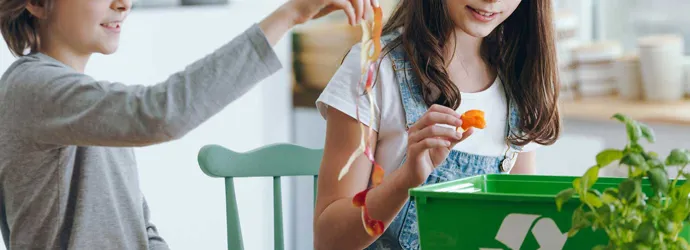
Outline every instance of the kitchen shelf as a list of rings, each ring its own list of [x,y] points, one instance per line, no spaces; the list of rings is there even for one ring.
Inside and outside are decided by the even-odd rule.
[[[293,83],[293,107],[310,108],[316,108],[315,103],[321,93],[324,89],[312,88]]]
[[[611,116],[616,113],[622,113],[627,115],[634,119],[644,122],[651,123],[658,123],[674,125],[683,125],[690,126],[690,99],[674,102],[652,102],[640,100],[626,100],[615,96],[591,97],[582,97],[574,100],[562,98],[560,102],[560,106],[561,116],[566,119],[572,119],[592,121],[611,121]],[[294,83],[293,88],[293,106],[300,107],[315,108],[314,103],[323,89],[317,87]]]
[[[560,106],[561,116],[567,119],[576,119],[596,121],[610,121],[613,114],[618,113],[622,113],[636,120],[649,123],[660,123],[676,125],[690,125],[690,100],[675,102],[664,103],[658,102],[634,101],[629,101],[621,99],[615,96],[608,96],[604,97],[591,97],[574,100],[561,100]]]
[[[607,96],[605,97],[592,97],[582,98],[575,100],[561,100],[560,105],[561,117],[567,119],[573,119],[591,121],[612,121],[611,116],[616,113],[622,113],[641,122],[666,124],[675,125],[690,126],[690,99],[678,102],[664,103],[660,103],[640,101],[630,101],[621,99],[616,96]],[[295,84],[293,91],[293,106],[298,107],[315,108],[314,103],[323,89],[306,88]]]

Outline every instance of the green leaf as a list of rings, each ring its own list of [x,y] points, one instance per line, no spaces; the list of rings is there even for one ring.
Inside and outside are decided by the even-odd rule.
[[[585,191],[585,190],[582,184],[582,178],[580,177],[578,177],[573,180],[573,187],[579,195],[582,195]]]
[[[689,164],[690,164],[690,151],[689,153],[687,149],[673,149],[669,155],[666,160],[666,165],[671,166],[683,166]]]
[[[598,208],[597,207],[597,212],[598,216],[601,221],[602,224],[606,225],[606,226],[610,224],[613,216],[613,212],[615,211],[615,207],[611,204],[603,204],[603,205]]]
[[[568,237],[571,237],[578,233],[580,229],[586,228],[592,226],[591,221],[588,220],[584,211],[581,207],[577,207],[579,208],[575,209],[572,215],[571,222],[571,227],[569,231],[568,232]]]
[[[607,203],[613,203],[617,201],[618,193],[618,191],[614,188],[607,188],[604,192],[601,197],[602,202]]]
[[[678,197],[676,197],[677,199],[682,200],[686,200],[688,199],[688,195],[690,195],[690,179],[689,179],[678,188]]]
[[[678,249],[685,250],[690,249],[690,243],[689,245],[685,238],[681,237],[679,237],[676,243],[677,243],[677,245]]]
[[[626,129],[629,140],[634,143],[637,143],[642,135],[642,133],[639,124],[635,121],[630,121],[626,122]]]
[[[648,173],[647,174],[651,185],[655,193],[659,194],[667,194],[669,184],[670,186],[668,176],[665,170],[660,168],[653,168],[646,172]]]
[[[638,123],[641,131],[642,137],[645,138],[648,142],[653,143],[655,142],[655,135],[653,130],[645,124],[641,123]]]
[[[645,152],[644,148],[640,145],[636,143],[632,144],[627,147],[628,149],[628,151],[624,153],[631,153],[629,152],[641,154]]]
[[[653,248],[648,245],[644,244],[631,243],[631,244],[624,249],[644,250],[652,250]]]
[[[621,164],[624,164],[630,166],[638,166],[642,165],[646,161],[642,155],[638,153],[627,153],[629,154],[624,155],[621,160]]]
[[[653,159],[648,159],[646,162],[649,167],[654,168],[664,168],[664,165],[662,161],[657,158],[651,158]]]
[[[655,160],[659,159],[659,157],[657,153],[652,151],[646,152],[642,151],[641,153],[646,161]]]
[[[590,227],[592,222],[587,219],[586,214],[582,208],[581,207],[577,209],[573,212],[572,219],[572,224],[571,228],[573,228],[577,230],[584,228]]]
[[[643,163],[636,167],[634,167],[632,174],[630,177],[636,178],[637,177],[643,177],[645,173],[649,170],[649,166],[645,163],[647,162],[643,162]]]
[[[614,118],[621,122],[625,123],[629,121],[630,120],[627,116],[620,113],[617,113],[613,115],[612,118]]]
[[[583,177],[584,182],[582,184],[584,185],[582,189],[586,190],[592,187],[596,182],[598,180],[599,168],[598,166],[594,166],[589,168],[586,172]]]
[[[679,222],[684,220],[687,218],[689,210],[689,205],[687,201],[680,201],[676,203],[675,203],[667,210],[666,211],[666,216],[673,221]]]
[[[662,214],[662,210],[651,207],[650,207],[643,206],[638,209],[645,212],[644,213],[646,217],[648,220],[651,219],[655,220],[655,221],[660,218]]]
[[[556,201],[557,210],[560,212],[563,204],[569,200],[571,199],[575,192],[576,191],[572,188],[568,188],[568,189],[563,190],[557,194],[556,199],[555,197]]]
[[[656,230],[652,221],[644,221],[646,222],[642,223],[635,233],[634,238],[637,243],[648,244],[652,244],[656,235]]]
[[[638,217],[629,217],[622,226],[625,229],[633,231],[638,229],[638,228],[641,223],[641,219]]]
[[[592,250],[607,250],[608,248],[608,246],[606,245],[599,245],[595,246]]]
[[[648,205],[659,208],[662,204],[659,196],[655,196],[650,198],[649,198],[647,202]]]
[[[630,179],[626,179],[620,183],[618,188],[619,194],[619,198],[623,200],[630,200],[634,198],[637,194],[641,192],[641,188],[639,183],[637,181]]]
[[[587,191],[593,194],[597,196],[595,197],[597,197],[601,198],[602,194],[601,192],[595,189],[590,189]]]
[[[597,208],[603,205],[603,203],[599,197],[598,197],[594,194],[590,192],[586,193],[582,201]]]
[[[647,154],[653,159],[658,159],[659,156],[658,153],[657,153],[653,151],[649,151]]]
[[[663,218],[659,220],[659,229],[663,232],[667,234],[671,234],[675,232],[676,226],[676,224],[672,221],[667,220],[669,219],[663,219]]]
[[[598,227],[597,222],[597,214],[594,212],[596,211],[589,211],[585,213],[585,217],[588,222],[590,222],[590,226],[592,230],[592,231],[596,231],[597,227]]]
[[[604,167],[609,165],[613,162],[617,160],[619,160],[623,157],[623,153],[621,150],[613,149],[607,149],[597,154],[596,159],[597,164],[601,167]]]

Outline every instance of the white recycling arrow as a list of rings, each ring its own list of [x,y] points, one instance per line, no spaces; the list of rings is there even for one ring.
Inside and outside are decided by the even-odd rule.
[[[541,218],[537,222],[532,229],[532,233],[540,246],[539,250],[561,250],[564,246],[567,240],[567,233],[561,233],[560,230],[554,221],[550,218]]]
[[[549,218],[540,218],[540,215],[522,214],[510,214],[504,218],[495,238],[495,239],[502,243],[510,249],[519,250],[524,242],[525,239],[530,230],[540,246],[539,250],[562,250],[567,240],[567,233],[562,233],[553,220]],[[480,248],[480,250],[503,250],[494,248]],[[535,224],[534,221],[539,219]]]
[[[530,228],[535,220],[539,217],[538,215],[518,214],[510,214],[503,220],[495,239],[512,249],[518,250],[521,246],[528,233]]]

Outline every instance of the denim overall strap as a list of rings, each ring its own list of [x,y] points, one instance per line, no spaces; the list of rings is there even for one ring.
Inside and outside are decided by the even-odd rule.
[[[516,161],[518,155],[522,150],[523,147],[512,143],[509,140],[510,135],[517,135],[521,133],[519,129],[520,115],[519,110],[517,104],[515,100],[509,92],[510,91],[504,80],[501,80],[506,94],[506,98],[508,102],[508,111],[507,109],[508,116],[506,130],[506,137],[505,139],[508,146],[504,154],[504,158],[501,163],[500,172],[505,173],[509,173],[512,169]]]

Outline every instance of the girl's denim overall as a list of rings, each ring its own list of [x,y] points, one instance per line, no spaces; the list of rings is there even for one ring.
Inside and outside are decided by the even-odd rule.
[[[518,111],[513,100],[508,97],[508,114],[506,134],[506,143],[510,146],[502,157],[492,157],[470,154],[455,150],[452,150],[446,160],[432,172],[423,185],[443,182],[476,175],[496,173],[506,173],[513,167],[515,157],[522,147],[509,143],[507,139],[510,131],[516,131],[518,123]],[[383,234],[365,250],[377,250],[420,249],[415,202],[409,199]],[[400,86],[400,90],[406,118],[407,128],[411,127],[417,120],[421,118],[428,108],[423,99],[421,88],[411,67],[401,46],[399,46],[388,54],[392,61],[396,76]],[[393,40],[400,33],[395,33],[382,37],[382,45]]]

